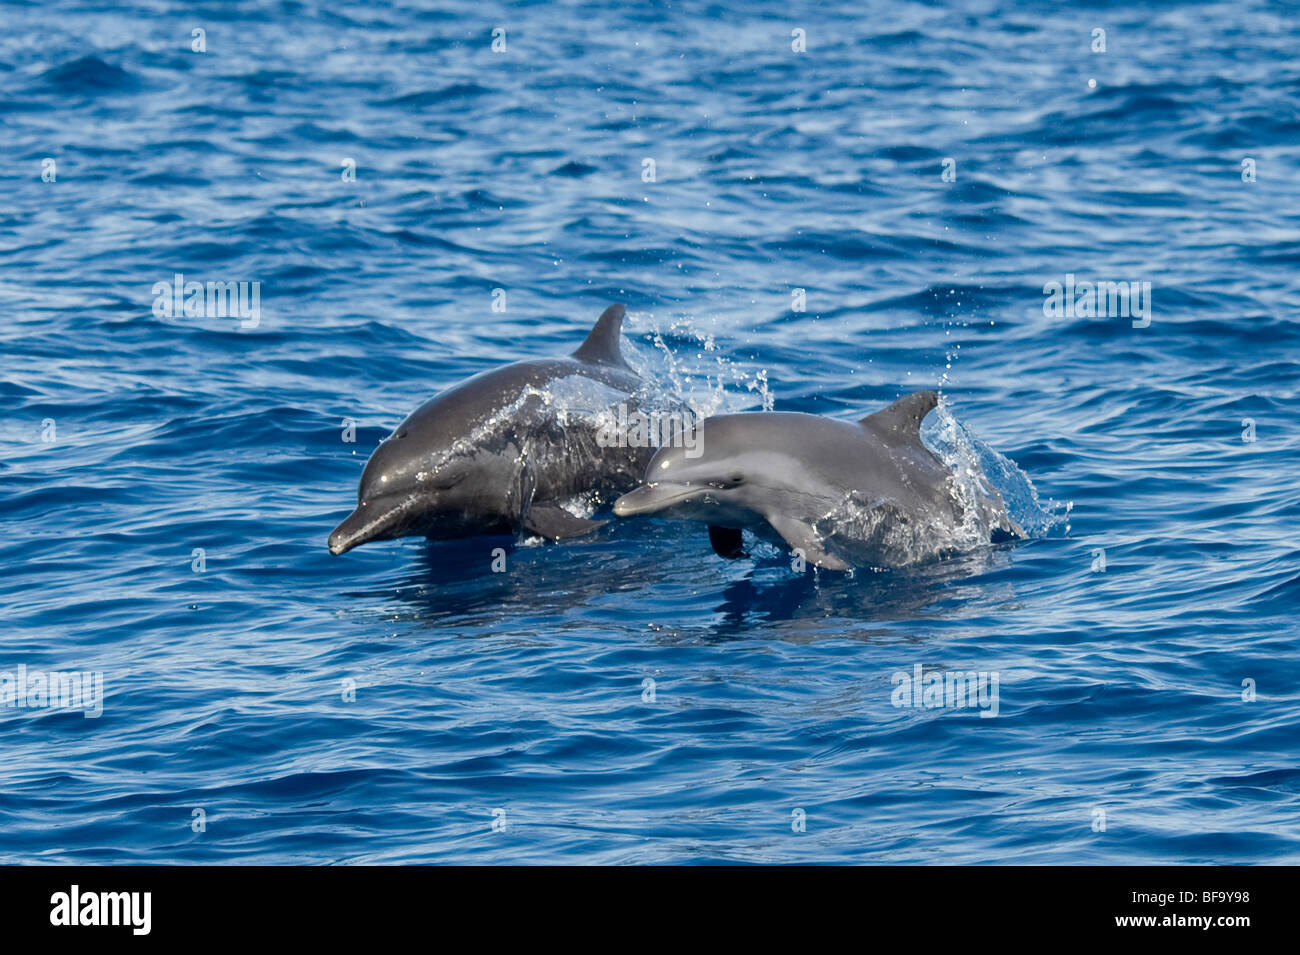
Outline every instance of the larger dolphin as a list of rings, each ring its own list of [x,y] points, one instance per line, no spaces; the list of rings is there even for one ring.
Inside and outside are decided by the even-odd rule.
[[[697,458],[688,457],[683,448],[662,447],[649,462],[643,485],[618,499],[613,510],[617,516],[659,513],[708,523],[711,544],[719,555],[730,558],[744,556],[741,529],[751,529],[800,550],[810,563],[841,571],[857,563],[902,565],[953,551],[968,543],[1026,536],[1007,512],[998,492],[986,486],[977,495],[958,485],[954,473],[922,443],[919,431],[922,418],[938,404],[934,391],[911,394],[856,423],[801,413],[739,413],[704,419],[696,436]]]
[[[591,418],[579,413],[570,421],[567,412],[574,405],[590,410],[637,397],[642,381],[624,360],[618,347],[625,306],[616,303],[604,311],[582,345],[567,358],[524,360],[473,376],[420,406],[377,446],[362,472],[356,509],[328,536],[329,552],[338,555],[367,542],[414,535],[440,539],[480,534],[529,532],[550,539],[577,536],[604,523],[575,516],[562,506],[566,500],[581,494],[614,495],[635,486],[655,448],[606,446]]]

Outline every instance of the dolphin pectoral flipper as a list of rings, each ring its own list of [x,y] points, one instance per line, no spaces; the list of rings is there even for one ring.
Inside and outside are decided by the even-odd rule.
[[[743,547],[743,539],[742,532],[738,529],[709,525],[708,530],[710,544],[717,555],[727,559],[736,559],[746,557]]]
[[[606,521],[594,521],[575,516],[559,506],[534,504],[529,509],[523,525],[526,530],[535,535],[552,540],[556,540],[579,536],[604,525]]]
[[[781,515],[767,517],[768,522],[773,528],[793,549],[801,551],[806,560],[824,568],[841,571],[849,569],[850,565],[839,558],[827,552],[813,527],[805,522]]]

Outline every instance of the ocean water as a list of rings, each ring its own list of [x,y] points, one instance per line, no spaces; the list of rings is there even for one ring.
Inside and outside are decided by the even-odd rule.
[[[0,8],[0,398],[0,689],[38,671],[101,673],[102,714],[36,705],[0,707],[0,862],[232,863],[1135,863],[1300,861],[1300,713],[1297,376],[1300,371],[1300,23],[1289,3],[871,3],[186,4],[155,0],[123,13],[95,2],[9,3]],[[622,521],[566,544],[394,541],[331,557],[325,536],[350,509],[365,457],[408,411],[445,387],[508,360],[569,353],[611,301],[629,304],[624,347],[634,363],[706,412],[775,408],[857,418],[910,390],[937,386],[945,398],[925,434],[955,462],[980,461],[1034,538],[904,570],[796,574],[775,550],[735,563],[716,558],[698,524]],[[257,321],[155,312],[156,286],[180,274],[188,281],[260,282]],[[1051,314],[1046,286],[1069,280],[1150,283],[1144,316]],[[989,706],[896,706],[915,673],[986,673]]]

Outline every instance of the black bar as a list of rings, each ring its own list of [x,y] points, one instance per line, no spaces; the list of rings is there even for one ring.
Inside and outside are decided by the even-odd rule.
[[[1024,933],[1039,941],[1121,940],[1181,944],[1196,936],[1219,946],[1292,935],[1293,868],[1186,867],[1166,868],[893,867],[853,868],[575,868],[211,867],[0,867],[0,917],[7,940],[155,942],[271,942],[339,944],[351,938],[372,945],[382,937],[440,938],[453,927],[471,931],[458,946],[512,932],[536,933],[538,942],[555,932],[617,941],[680,942],[690,924],[711,935],[724,927],[733,939],[779,927],[810,932],[847,931],[865,947],[901,931],[929,948],[1005,943]],[[70,901],[73,884],[88,918],[101,910],[99,893],[149,893],[148,934],[143,934],[143,896],[110,899],[102,911],[120,910],[119,926],[51,925],[61,894]],[[1119,924],[1120,919],[1149,918],[1152,924]],[[1187,922],[1209,918],[1209,926]]]

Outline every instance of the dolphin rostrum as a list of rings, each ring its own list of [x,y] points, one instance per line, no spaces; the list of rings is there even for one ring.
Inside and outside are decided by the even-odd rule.
[[[643,383],[622,357],[619,342],[625,307],[617,303],[605,310],[582,345],[570,357],[521,361],[475,375],[421,405],[378,445],[362,471],[356,508],[328,537],[329,552],[338,555],[366,542],[419,535],[437,539],[526,531],[551,540],[577,536],[605,523],[576,516],[562,506],[565,501],[583,494],[615,495],[636,485],[655,447],[606,446],[590,413],[622,401],[634,401]]]
[[[706,522],[714,551],[726,558],[744,557],[742,528],[778,538],[816,565],[841,571],[858,564],[900,566],[951,553],[967,545],[1026,536],[1008,514],[998,492],[984,481],[978,491],[971,490],[921,442],[920,423],[939,401],[933,391],[909,395],[856,423],[802,413],[754,412],[709,417],[698,425],[698,456],[692,460],[676,447],[661,447],[649,462],[643,485],[619,498],[613,509],[618,517],[656,513]]]

